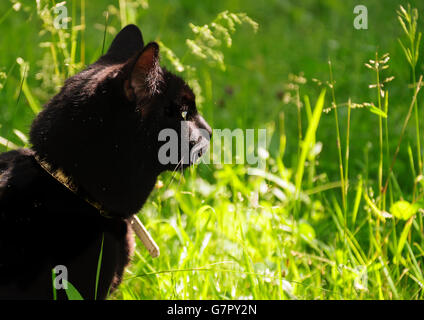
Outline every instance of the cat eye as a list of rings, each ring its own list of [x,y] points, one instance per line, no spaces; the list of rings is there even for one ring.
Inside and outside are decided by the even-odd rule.
[[[187,111],[183,111],[182,113],[181,111],[181,115],[184,120],[186,120],[187,115]]]

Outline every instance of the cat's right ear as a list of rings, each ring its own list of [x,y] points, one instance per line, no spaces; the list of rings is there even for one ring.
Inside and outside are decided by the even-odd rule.
[[[124,90],[127,97],[130,101],[136,100],[141,100],[145,98],[149,98],[151,96],[158,90],[161,79],[161,69],[159,65],[159,45],[155,42],[151,42],[146,46],[142,52],[137,58],[130,73],[129,79],[126,80],[124,84]]]
[[[109,49],[105,55],[108,56],[119,62],[123,62],[128,60],[135,54],[143,49],[144,45],[142,34],[140,30],[136,25],[130,24],[125,27],[117,34],[112,43]]]

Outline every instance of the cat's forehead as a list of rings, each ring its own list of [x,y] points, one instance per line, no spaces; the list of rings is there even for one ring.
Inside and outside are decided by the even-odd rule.
[[[195,96],[192,90],[184,80],[176,75],[164,69],[164,73],[166,81],[167,93],[172,99],[184,100],[184,102],[191,104],[195,104]]]

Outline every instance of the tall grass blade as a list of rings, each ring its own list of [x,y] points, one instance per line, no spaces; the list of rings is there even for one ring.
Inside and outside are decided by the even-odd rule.
[[[325,95],[326,91],[324,88],[321,93],[317,101],[313,112],[312,119],[308,127],[305,137],[304,141],[302,143],[300,157],[298,161],[298,166],[296,172],[296,181],[295,185],[296,189],[296,199],[298,199],[300,193],[304,170],[306,158],[309,151],[312,146],[312,142],[315,137],[319,122],[321,117],[324,104],[325,100]]]
[[[84,300],[83,298],[76,288],[68,281],[67,280],[63,279],[64,283],[66,281],[67,287],[67,288],[65,291],[69,300]]]
[[[95,293],[95,298],[97,301],[97,297],[98,287],[99,281],[101,268],[103,251],[104,239],[104,234],[103,232],[102,237],[101,246],[98,261],[96,275]]]

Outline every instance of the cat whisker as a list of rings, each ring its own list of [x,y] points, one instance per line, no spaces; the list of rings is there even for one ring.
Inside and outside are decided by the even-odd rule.
[[[173,181],[177,172],[180,166],[182,168],[181,164],[183,163],[184,158],[182,158],[178,163],[172,172],[172,175],[171,180],[168,185],[167,188],[169,188],[169,187]]]
[[[179,188],[181,184],[181,181],[183,177],[184,173],[183,175],[183,166],[180,166],[181,174],[180,175],[180,179],[178,185]],[[183,157],[182,160],[184,159]]]

